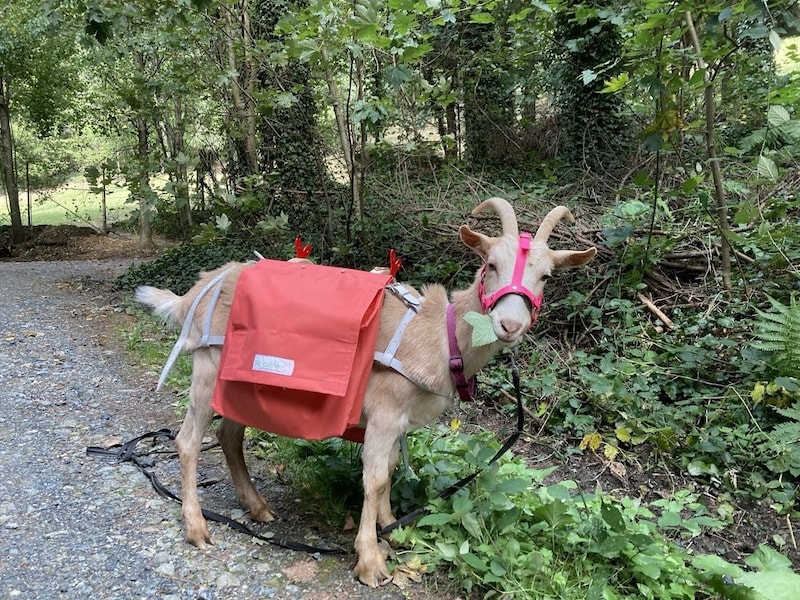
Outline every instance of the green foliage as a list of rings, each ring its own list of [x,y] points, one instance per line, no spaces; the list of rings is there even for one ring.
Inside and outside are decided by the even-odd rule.
[[[480,474],[475,483],[446,501],[434,500],[430,505],[431,512],[413,525],[393,534],[394,541],[411,547],[399,557],[409,563],[420,559],[429,565],[446,567],[449,576],[468,593],[479,593],[488,598],[522,594],[526,597],[590,598],[595,597],[636,598],[695,598],[703,587],[687,553],[659,532],[659,528],[675,528],[680,537],[692,537],[707,529],[720,529],[722,521],[710,517],[696,495],[681,492],[650,507],[628,499],[616,500],[601,493],[578,492],[574,481],[552,481],[553,469],[530,469],[516,459],[505,459]],[[457,435],[441,429],[414,434],[410,440],[413,472],[423,481],[405,480],[395,485],[397,495],[409,497],[409,490],[426,486],[439,491],[452,483],[455,475],[483,467],[498,445],[487,434]]]
[[[786,107],[779,105],[772,105],[767,112],[767,126],[752,131],[738,143],[738,148],[744,153],[749,153],[755,150],[758,152],[757,173],[761,178],[774,184],[778,182],[780,166],[793,166],[800,144],[800,120],[794,119]]]
[[[26,187],[25,167],[28,167],[29,180],[31,189],[36,190],[57,186],[66,182],[84,167],[88,156],[92,156],[97,146],[104,145],[104,140],[87,131],[79,135],[73,135],[69,129],[62,134],[39,137],[34,130],[23,122],[16,127],[15,136],[16,157],[20,168],[20,187]]]
[[[754,348],[769,353],[774,374],[780,376],[800,377],[800,302],[793,294],[788,305],[783,304],[773,298],[768,297],[773,311],[769,312],[756,309],[758,317],[757,328],[754,333],[756,340],[753,344]]]
[[[262,432],[252,431],[249,438],[256,449],[257,456],[269,460],[284,479],[292,485],[300,494],[303,509],[320,517],[334,529],[341,530],[349,515],[357,515],[362,504],[360,444],[336,438],[319,441],[311,441],[286,438]]]
[[[796,402],[792,407],[782,408],[776,408],[776,412],[787,420],[775,426],[769,433],[766,440],[759,445],[759,452],[768,459],[765,466],[773,473],[778,474],[788,473],[795,478],[800,477],[800,402]],[[800,391],[800,387],[795,384],[794,391]]]
[[[793,572],[789,560],[767,546],[761,545],[756,552],[744,561],[752,570],[746,571],[740,567],[732,564],[717,556],[703,555],[693,558],[692,563],[701,573],[701,579],[707,583],[710,589],[725,598],[736,600],[759,600],[767,598],[771,600],[792,600],[796,595],[796,591],[800,585],[800,576]]]
[[[592,170],[601,170],[617,163],[620,157],[620,149],[626,142],[624,135],[624,121],[621,116],[621,97],[610,94],[601,94],[604,78],[611,78],[618,73],[622,50],[622,36],[619,26],[619,17],[611,10],[612,2],[593,1],[585,3],[567,2],[556,15],[553,29],[554,43],[550,85],[558,115],[563,138],[561,154],[566,160]]]
[[[498,340],[497,336],[492,325],[491,317],[471,311],[464,316],[464,320],[472,325],[472,335],[471,342],[473,347],[478,347],[490,344]]]
[[[626,454],[664,456],[682,466],[689,475],[728,492],[752,498],[769,497],[777,510],[790,509],[796,496],[798,447],[793,437],[796,431],[792,417],[777,411],[798,400],[798,385],[785,375],[764,383],[763,377],[775,377],[776,370],[767,371],[764,351],[745,341],[753,334],[752,308],[732,300],[718,310],[699,312],[674,308],[671,315],[680,326],[672,330],[657,331],[641,319],[641,305],[615,296],[590,299],[577,290],[592,288],[590,284],[578,284],[563,300],[550,305],[551,318],[566,313],[570,324],[561,327],[579,332],[582,338],[593,340],[589,347],[571,348],[567,358],[545,345],[531,353],[523,383],[527,397],[542,399],[530,409],[547,420],[549,431],[570,433],[584,439],[584,450],[601,451],[606,460],[625,460]],[[749,398],[739,390],[753,390]]]
[[[0,77],[8,88],[3,94],[10,93],[9,101],[13,97],[12,113],[25,117],[39,135],[46,136],[60,127],[74,124],[72,109],[80,97],[79,56],[76,32],[77,26],[67,8],[50,2],[29,2],[22,0],[12,0],[5,4],[0,19]]]
[[[136,317],[134,323],[121,332],[128,352],[135,357],[137,364],[155,375],[154,381],[165,364],[179,333],[170,327],[165,327],[163,321],[148,311],[144,311],[139,305],[127,310]],[[172,368],[166,382],[167,387],[178,391],[178,399],[176,403],[177,412],[184,414],[188,404],[188,394],[191,378],[192,361],[190,355],[181,353]]]
[[[233,260],[247,260],[254,258],[253,249],[215,241],[208,243],[181,245],[168,250],[154,261],[146,262],[132,268],[115,281],[118,288],[130,290],[139,285],[147,285],[169,289],[180,295],[185,294],[196,282],[200,272],[213,269]]]

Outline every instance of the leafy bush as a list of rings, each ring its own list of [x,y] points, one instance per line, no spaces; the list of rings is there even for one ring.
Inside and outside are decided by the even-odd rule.
[[[253,249],[213,241],[199,244],[186,244],[169,249],[157,259],[134,266],[116,280],[116,286],[123,289],[132,289],[139,285],[147,285],[169,289],[180,295],[185,294],[197,280],[199,272],[216,268],[229,261],[254,259]]]
[[[529,469],[521,460],[508,458],[483,471],[468,489],[463,489],[448,500],[434,500],[429,504],[430,512],[416,523],[393,534],[394,541],[411,548],[401,554],[401,560],[419,570],[440,566],[468,593],[480,592],[484,597],[571,598],[697,598],[710,578],[692,564],[714,565],[717,574],[736,573],[746,579],[742,570],[733,566],[726,572],[713,556],[703,563],[660,532],[673,530],[676,539],[692,538],[709,529],[721,529],[725,522],[708,514],[696,495],[683,491],[649,506],[628,498],[617,500],[599,492],[589,494],[578,490],[577,483],[567,480],[550,483],[555,469]],[[487,434],[461,435],[439,428],[414,434],[409,442],[415,479],[395,485],[398,496],[419,485],[437,491],[453,483],[455,474],[482,468],[498,446]],[[732,583],[725,597],[749,597],[747,588]],[[790,569],[777,589],[787,594],[794,584]],[[756,587],[753,577],[745,585]]]

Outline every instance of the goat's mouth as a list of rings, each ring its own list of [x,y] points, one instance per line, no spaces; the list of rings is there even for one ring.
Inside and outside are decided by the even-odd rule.
[[[518,318],[514,319],[508,318],[500,318],[492,321],[494,321],[494,332],[499,342],[506,346],[513,345],[517,343],[524,338],[526,333],[530,329],[532,322],[523,318]]]
[[[521,342],[524,337],[525,332],[519,333],[505,333],[505,331],[502,335],[498,335],[498,341],[505,347],[511,347],[515,346]]]

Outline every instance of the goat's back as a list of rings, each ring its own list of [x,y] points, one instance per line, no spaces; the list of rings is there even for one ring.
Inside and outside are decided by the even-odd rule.
[[[212,314],[210,336],[225,336],[236,285],[243,269],[250,266],[246,263],[232,262],[214,270],[201,273],[197,282],[184,296],[178,296],[170,291],[147,286],[136,288],[135,300],[154,308],[155,312],[165,317],[179,326],[183,325],[193,303],[213,279],[225,272],[221,290]],[[398,358],[418,363],[420,356],[436,356],[439,352],[439,347],[443,342],[441,328],[444,323],[432,322],[430,317],[441,312],[431,305],[447,305],[446,291],[440,286],[427,286],[423,291],[426,295],[425,303],[426,309],[412,319],[406,331]],[[386,348],[407,310],[407,306],[392,293],[387,292],[382,307],[376,348],[381,350]],[[201,336],[204,322],[213,294],[209,290],[198,302],[184,350],[191,352],[196,349]],[[414,296],[421,297],[420,293],[411,286],[404,284]],[[323,302],[326,294],[320,293],[319,298]]]

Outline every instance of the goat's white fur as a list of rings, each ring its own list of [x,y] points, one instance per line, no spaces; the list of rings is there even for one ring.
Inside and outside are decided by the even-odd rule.
[[[374,363],[363,403],[361,425],[366,428],[362,454],[364,501],[355,546],[358,558],[354,573],[363,583],[375,587],[390,579],[376,534],[376,524],[382,527],[395,521],[390,504],[391,476],[398,460],[399,440],[404,433],[433,422],[453,403],[451,399],[427,392],[396,372]],[[211,541],[207,524],[202,515],[197,497],[196,472],[201,441],[213,416],[210,406],[221,355],[220,347],[197,347],[208,299],[201,300],[184,350],[194,353],[189,407],[176,441],[180,459],[184,517],[188,541],[200,548]],[[429,390],[456,390],[449,369],[445,311],[449,301],[444,287],[433,284],[422,289],[425,300],[420,311],[409,323],[397,355],[408,373]],[[531,325],[530,309],[522,297],[515,295],[504,296],[490,312],[498,342],[476,348],[471,345],[471,326],[462,318],[468,311],[482,311],[477,292],[478,274],[469,289],[452,293],[457,315],[456,337],[463,356],[466,377],[472,377],[505,345],[517,344]],[[484,284],[488,295],[510,282],[517,254],[518,237],[517,222],[512,207],[504,199],[492,198],[478,205],[473,214],[492,208],[500,217],[504,233],[495,239],[476,232],[464,225],[460,228],[459,237],[488,263]],[[182,324],[193,301],[203,286],[223,269],[229,270],[213,315],[210,335],[224,335],[235,286],[244,264],[234,263],[201,275],[196,285],[183,297],[152,287],[138,287],[135,298],[178,324]],[[553,269],[582,266],[595,255],[594,247],[584,251],[552,251],[546,245],[548,235],[560,217],[573,217],[565,207],[557,207],[545,218],[529,252],[523,283],[535,294],[541,294],[544,281]],[[270,522],[274,517],[267,503],[256,490],[248,474],[242,451],[244,426],[223,418],[217,432],[241,503],[250,510],[251,519]],[[407,309],[393,294],[385,294],[376,348],[384,348]]]

